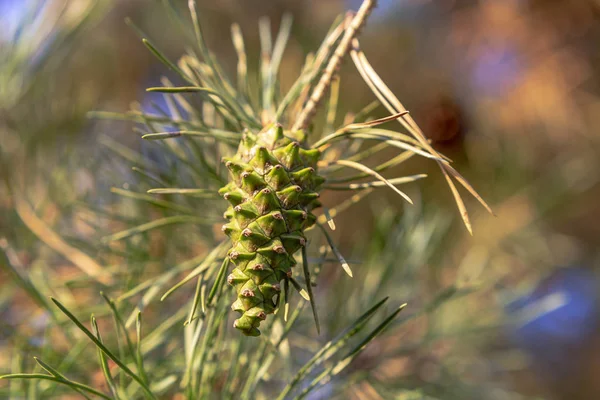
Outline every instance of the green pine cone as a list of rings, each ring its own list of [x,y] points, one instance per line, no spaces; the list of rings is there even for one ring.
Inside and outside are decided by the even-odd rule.
[[[294,254],[307,243],[303,231],[315,224],[316,218],[311,211],[321,205],[318,199],[320,188],[325,179],[317,174],[317,163],[321,155],[320,151],[303,149],[305,139],[303,131],[285,133],[279,124],[271,124],[258,133],[245,132],[235,157],[223,159],[230,172],[230,182],[218,191],[230,204],[224,216],[230,221],[223,226],[223,232],[232,239],[232,247],[228,253],[230,259],[236,266],[226,280],[236,288],[237,298],[231,309],[242,313],[233,325],[247,336],[259,336],[259,323],[276,310],[274,298],[281,292],[280,282],[292,274],[291,268],[296,264]]]

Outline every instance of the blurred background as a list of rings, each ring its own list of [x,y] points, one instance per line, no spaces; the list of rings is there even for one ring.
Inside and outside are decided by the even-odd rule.
[[[342,325],[341,307],[361,309],[375,296],[389,296],[416,309],[429,304],[425,316],[411,320],[368,349],[357,367],[370,370],[380,397],[361,386],[352,396],[357,399],[386,398],[386,390],[399,387],[438,399],[600,399],[600,314],[598,270],[600,266],[600,63],[600,2],[596,0],[382,0],[361,34],[361,46],[379,74],[408,109],[438,150],[453,159],[456,166],[495,210],[496,218],[469,200],[474,232],[472,237],[465,231],[450,193],[435,164],[417,160],[401,167],[402,174],[429,173],[409,191],[419,204],[406,208],[384,190],[373,194],[336,220],[340,251],[357,261],[355,280],[345,279],[337,268],[322,270],[317,293],[322,320],[333,333]],[[86,113],[91,110],[126,111],[133,104],[143,108],[163,99],[146,94],[145,87],[159,85],[163,76],[174,77],[147,50],[124,18],[129,18],[174,61],[186,51],[185,35],[172,23],[157,0],[0,0],[0,243],[7,259],[45,293],[57,293],[84,302],[98,294],[76,278],[82,269],[95,269],[99,230],[115,231],[119,221],[101,225],[90,217],[90,208],[100,213],[116,196],[112,187],[120,187],[133,172],[116,161],[134,163],[138,153],[153,157],[128,122],[91,120]],[[197,2],[206,39],[232,77],[235,73],[236,58],[230,35],[231,22],[239,23],[245,36],[251,69],[258,65],[258,18],[269,15],[275,29],[285,12],[292,13],[295,26],[281,66],[281,86],[288,89],[299,72],[306,53],[317,48],[337,14],[360,7],[359,0],[226,0]],[[0,374],[24,367],[11,348],[32,348],[49,323],[47,314],[39,310],[45,299],[32,300],[22,282],[6,268],[0,269]],[[363,108],[374,98],[348,59],[341,69],[340,115]],[[155,237],[148,258],[158,269],[181,256],[181,247]],[[132,245],[103,260],[104,265],[143,262]],[[437,307],[436,298],[449,288],[469,292]],[[325,204],[341,202],[345,195],[327,195]],[[140,221],[153,219],[155,211],[135,215]],[[68,278],[68,288],[55,283]],[[171,2],[185,9],[185,1]]]

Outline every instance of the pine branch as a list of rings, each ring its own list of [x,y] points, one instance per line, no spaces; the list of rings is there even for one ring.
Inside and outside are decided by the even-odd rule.
[[[354,17],[352,19],[345,30],[344,35],[335,51],[317,85],[314,89],[309,99],[292,127],[292,131],[294,131],[305,128],[309,123],[317,109],[318,105],[330,84],[334,73],[338,70],[343,58],[347,53],[353,40],[371,12],[376,5],[376,0],[365,0]]]

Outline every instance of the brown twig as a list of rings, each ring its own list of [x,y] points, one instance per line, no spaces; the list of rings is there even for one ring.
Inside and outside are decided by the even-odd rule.
[[[376,0],[364,0],[360,8],[346,29],[344,35],[329,62],[317,85],[314,89],[306,104],[301,111],[291,130],[297,130],[305,128],[308,124],[316,111],[318,104],[324,95],[326,90],[331,82],[333,76],[339,67],[343,58],[347,53],[350,47],[352,40],[356,35],[361,27],[365,23],[366,19],[376,4]]]

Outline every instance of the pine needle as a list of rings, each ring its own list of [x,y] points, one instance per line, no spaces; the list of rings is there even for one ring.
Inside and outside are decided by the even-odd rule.
[[[393,113],[400,113],[407,110],[402,104],[385,84],[369,63],[360,48],[358,40],[354,38],[353,43],[353,48],[350,53],[353,60],[359,72],[372,91],[389,111]],[[493,214],[490,208],[485,202],[466,181],[444,160],[435,160],[442,170],[457,204],[460,214],[465,226],[470,234],[472,234],[472,228],[466,208],[462,199],[451,179],[449,173],[459,181],[470,193],[474,195],[477,199],[489,212]],[[431,146],[414,120],[408,113],[397,119],[419,142],[428,152],[437,157],[441,158],[438,152]]]
[[[334,163],[356,169],[360,171],[375,177],[393,190],[406,200],[408,203],[413,204],[413,201],[405,193],[401,191],[386,179],[378,173],[369,168],[362,164],[347,160],[339,160]]]
[[[335,245],[331,237],[325,228],[321,224],[317,224],[322,231],[330,247],[334,254],[338,259],[344,270],[348,275],[348,276],[353,277],[353,274],[349,264],[341,254]]]

